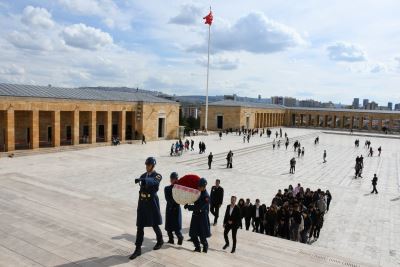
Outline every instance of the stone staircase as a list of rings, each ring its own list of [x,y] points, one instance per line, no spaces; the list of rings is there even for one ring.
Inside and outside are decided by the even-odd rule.
[[[235,255],[221,249],[224,244],[222,226],[212,227],[212,236],[209,240],[210,249],[208,253],[194,253],[192,243],[184,241],[183,246],[165,244],[161,250],[153,251],[152,247],[155,243],[155,237],[151,228],[145,228],[145,238],[142,256],[131,262],[127,259],[134,247],[136,201],[127,203],[103,196],[98,196],[60,186],[10,174],[1,178],[0,201],[0,266],[48,266],[67,267],[90,266],[236,266],[302,266],[306,267],[321,266],[345,266],[350,267],[373,266],[358,259],[351,259],[335,255],[334,251],[250,232],[239,230],[237,249]],[[190,222],[190,214],[184,210],[183,231],[186,239]]]

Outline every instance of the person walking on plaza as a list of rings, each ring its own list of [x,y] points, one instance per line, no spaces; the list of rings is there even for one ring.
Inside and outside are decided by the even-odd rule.
[[[274,138],[272,145],[274,151],[275,149],[276,143]]]
[[[296,158],[295,160],[294,156],[290,161],[290,173],[292,174],[296,173],[295,172]]]
[[[378,156],[380,157],[382,149],[381,150],[381,145],[378,149]]]
[[[194,149],[194,141],[192,138],[191,143],[191,151],[195,150]]]
[[[233,156],[233,152],[230,150],[228,153],[226,158],[227,162],[227,168],[232,168]]]
[[[142,136],[142,144],[146,144],[146,138],[144,134]]]
[[[174,237],[173,233],[174,231],[178,239],[178,245],[182,245],[183,237],[181,232],[182,226],[182,221],[181,208],[179,204],[175,202],[173,198],[172,189],[179,177],[175,171],[170,174],[170,185],[165,187],[164,191],[166,202],[165,230],[166,230],[169,238],[168,243],[170,244],[174,244]]]
[[[332,196],[329,190],[326,190],[326,194],[325,192],[326,198],[326,204],[327,204],[326,208],[326,212],[330,211],[329,210],[330,205],[332,198]]]
[[[219,135],[220,141],[222,138],[222,130],[221,132],[220,130]]]
[[[227,206],[224,218],[223,227],[224,225],[224,234],[225,244],[223,248],[224,250],[229,247],[229,241],[228,234],[231,230],[232,232],[232,240],[233,244],[232,248],[231,253],[234,253],[236,249],[236,241],[237,231],[239,227],[241,219],[240,209],[239,208],[236,204],[236,200],[237,200],[236,196],[232,196],[231,199],[231,203]]]
[[[328,162],[326,160],[327,154],[326,150],[324,150],[323,157],[323,163],[324,163]]]
[[[157,236],[157,242],[153,249],[154,250],[160,249],[164,243],[161,230],[159,226],[162,224],[162,216],[161,216],[159,200],[157,193],[159,189],[159,185],[163,177],[155,171],[156,160],[154,157],[150,157],[145,160],[146,169],[146,173],[142,174],[139,178],[135,179],[135,183],[139,183],[140,185],[138,206],[137,207],[137,219],[136,223],[137,229],[136,240],[135,244],[136,248],[134,252],[129,258],[132,260],[141,255],[141,248],[144,236],[144,227],[152,227]]]
[[[371,146],[369,149],[368,158],[369,156],[373,157],[373,149]]]
[[[200,178],[198,185],[198,189],[201,193],[199,199],[191,205],[185,204],[184,208],[192,211],[192,215],[190,224],[189,235],[195,247],[194,252],[201,252],[200,242],[203,246],[203,252],[207,254],[208,248],[208,244],[207,239],[211,236],[209,216],[209,195],[206,189],[207,183],[206,178]]]
[[[377,184],[378,178],[376,174],[374,174],[374,176],[372,180],[371,180],[373,188],[372,192],[371,193],[371,194],[376,193],[374,194],[378,194],[378,192],[376,188]]]
[[[224,189],[220,186],[220,180],[218,179],[217,178],[214,187],[213,185],[211,189],[210,200],[211,198],[210,205],[210,211],[211,213],[214,217],[214,227],[217,223],[219,215],[219,210],[223,202],[224,193]]]
[[[213,160],[213,155],[211,151],[210,154],[208,156],[208,166],[210,170],[211,168],[211,167]]]
[[[282,138],[282,128],[280,128],[280,138]]]

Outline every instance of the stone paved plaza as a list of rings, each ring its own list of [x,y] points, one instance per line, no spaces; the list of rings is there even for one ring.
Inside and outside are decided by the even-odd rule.
[[[297,266],[400,266],[400,200],[399,181],[400,139],[377,135],[370,137],[322,132],[314,130],[284,128],[292,143],[287,151],[282,144],[280,149],[272,150],[272,139],[256,136],[244,144],[242,138],[234,134],[225,136],[220,141],[217,135],[193,137],[196,142],[195,152],[186,152],[180,157],[169,157],[169,151],[172,141],[158,141],[141,144],[99,147],[76,151],[42,154],[11,158],[0,158],[0,266],[56,266],[61,267],[84,266]],[[158,162],[157,169],[164,177],[161,188],[168,184],[170,171],[176,171],[181,175],[188,173],[196,173],[207,178],[210,186],[219,177],[225,190],[224,206],[228,203],[229,195],[235,195],[239,198],[260,198],[261,202],[269,205],[277,190],[301,183],[304,188],[330,190],[333,197],[330,210],[326,215],[320,238],[311,246],[239,230],[236,256],[221,250],[224,243],[221,225],[212,228],[213,235],[210,239],[210,250],[208,254],[192,253],[192,244],[186,241],[182,247],[166,245],[160,251],[151,251],[155,237],[151,229],[145,231],[145,254],[130,263],[127,258],[134,249],[136,209],[139,187],[134,184],[134,179],[144,172],[144,161],[147,156],[155,156]],[[289,175],[289,159],[294,156],[292,144],[297,138],[305,148],[305,156],[297,161],[296,174]],[[363,179],[354,180],[355,157],[361,154],[365,157]],[[375,152],[380,145],[383,151],[381,157],[367,157],[367,150],[362,147],[366,138],[370,139]],[[234,151],[233,169],[225,169],[225,157],[230,148]],[[378,195],[371,195],[371,180],[375,172],[378,176]],[[186,239],[190,220],[190,213],[183,210],[183,226]],[[206,155],[211,151],[215,155],[213,169],[208,171]],[[197,144],[201,140],[207,144],[207,154],[199,156]],[[159,194],[164,217],[165,202],[162,189]],[[323,150],[327,150],[327,163],[322,163]],[[355,138],[360,138],[360,148],[354,148]],[[315,136],[320,136],[320,145],[314,145]]]

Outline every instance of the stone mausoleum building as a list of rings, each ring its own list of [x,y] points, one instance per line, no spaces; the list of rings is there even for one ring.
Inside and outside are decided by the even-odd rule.
[[[239,129],[249,129],[279,126],[296,127],[304,127],[357,130],[378,131],[386,130],[392,133],[400,133],[400,111],[374,110],[344,109],[310,108],[288,107],[272,104],[245,102],[230,100],[223,100],[216,102],[210,103],[208,113],[208,130]],[[205,106],[201,107],[201,126],[203,129],[205,122]]]
[[[141,92],[104,91],[93,88],[64,88],[48,86],[14,85],[10,84],[0,84],[0,151],[13,151],[19,149],[34,149],[44,147],[53,147],[111,142],[112,137],[118,137],[122,143],[128,140],[141,139],[144,134],[147,140],[170,139],[177,137],[179,129],[179,103],[171,101]]]

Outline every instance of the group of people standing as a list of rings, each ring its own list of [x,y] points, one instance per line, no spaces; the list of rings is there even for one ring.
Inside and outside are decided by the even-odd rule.
[[[299,183],[295,189],[291,185],[283,191],[279,189],[270,206],[266,206],[265,204],[261,204],[258,198],[253,205],[249,199],[240,199],[238,204],[240,211],[241,217],[245,222],[245,229],[249,230],[251,224],[253,232],[264,234],[304,243],[312,243],[312,238],[315,240],[319,238],[320,231],[323,225],[324,219],[324,215],[328,212],[332,197],[331,193],[327,189],[325,192],[321,190],[311,191],[308,187],[305,191]],[[243,228],[242,219],[238,228]]]

